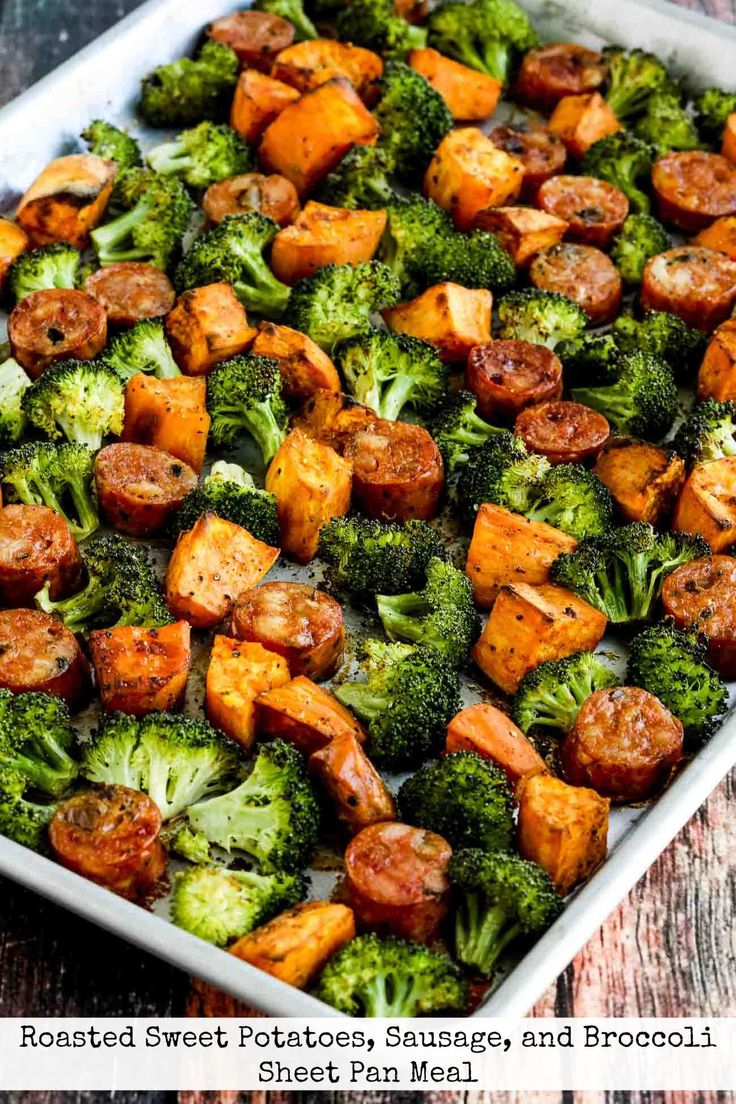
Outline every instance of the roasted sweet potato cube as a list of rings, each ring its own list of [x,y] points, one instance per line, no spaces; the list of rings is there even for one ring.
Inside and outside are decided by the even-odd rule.
[[[523,779],[517,788],[519,805],[518,822],[518,841],[520,853],[546,870],[559,892],[564,895],[589,877],[606,857],[610,801],[591,789],[571,786],[550,774],[536,773]]]
[[[5,218],[0,218],[0,290],[2,290],[7,272],[15,259],[27,249],[29,243],[27,236],[23,229],[15,223]]]
[[[730,113],[727,119],[723,134],[721,152],[723,156],[733,163],[736,163],[736,113]]]
[[[285,83],[255,69],[246,69],[240,74],[236,87],[230,114],[230,124],[245,141],[252,143],[258,139],[269,124],[290,104],[299,99],[300,92]]]
[[[478,128],[467,127],[453,130],[444,137],[434,154],[424,178],[424,189],[427,196],[451,214],[458,230],[466,231],[471,228],[478,212],[487,208],[506,205],[517,199],[521,189],[524,173],[523,163],[500,149]]]
[[[228,949],[230,953],[278,979],[298,988],[305,988],[319,973],[330,958],[356,934],[353,911],[344,905],[327,901],[308,901],[280,914],[263,926],[243,936]]]
[[[299,404],[303,403],[318,391],[325,389],[329,391],[339,391],[341,385],[337,370],[329,356],[308,336],[288,327],[264,321],[260,326],[251,350],[254,355],[261,355],[277,361],[281,372],[282,392],[286,399]]]
[[[257,330],[249,324],[245,309],[238,300],[231,285],[224,282],[217,282],[183,292],[166,318],[165,327],[175,360],[183,373],[190,376],[206,375],[221,361],[246,351],[255,339]]]
[[[450,722],[447,729],[445,752],[470,751],[492,761],[504,771],[513,785],[524,776],[539,771],[546,771],[546,764],[525,735],[506,714],[489,703],[477,703],[462,710]]]
[[[498,595],[482,635],[473,649],[473,658],[482,671],[505,693],[515,693],[524,675],[543,662],[565,657],[579,651],[593,651],[602,637],[608,620],[604,615],[568,590],[551,584],[535,586],[523,583],[505,585]]]
[[[24,194],[16,211],[16,221],[35,247],[59,241],[66,241],[78,248],[84,248],[87,244],[90,232],[100,221],[109,200],[118,167],[116,163],[90,154],[72,154],[55,159],[46,166]]]
[[[469,289],[447,281],[430,288],[411,301],[385,311],[383,316],[390,329],[406,333],[435,345],[444,362],[465,362],[472,347],[491,341],[492,293],[484,289]]]
[[[181,534],[171,556],[166,573],[166,601],[174,616],[181,617],[197,628],[213,628],[229,614],[236,599],[244,592],[259,582],[277,560],[280,551],[256,540],[246,529],[207,512],[199,518],[192,529]]]
[[[377,421],[375,413],[339,390],[329,390],[322,388],[315,391],[292,422],[292,427],[300,429],[310,437],[314,439],[330,445],[342,454],[346,451],[359,433],[375,425]]]
[[[580,159],[588,148],[599,140],[622,129],[622,124],[599,93],[594,92],[586,94],[565,96],[557,104],[548,123],[549,131],[560,138],[572,156]]]
[[[190,624],[186,621],[179,621],[173,624],[152,628],[125,626],[93,631],[88,638],[97,686],[104,710],[140,715],[155,711],[173,711],[183,704],[190,665]]]
[[[299,563],[307,563],[316,556],[320,528],[330,519],[344,515],[349,510],[352,484],[352,465],[329,446],[312,439],[298,429],[293,429],[272,460],[266,475],[265,488],[275,496],[277,501],[281,547],[285,554]]]
[[[725,216],[717,219],[693,238],[691,243],[704,247],[713,249],[727,254],[731,259],[736,261],[736,216]]]
[[[204,378],[189,378],[185,377],[160,379],[141,373],[131,377],[126,386],[123,440],[156,447],[177,457],[199,472],[203,466],[210,420],[206,407],[206,382]]]
[[[709,398],[719,400],[736,400],[736,319],[732,318],[720,324],[711,337],[698,373],[697,388],[697,397],[700,402]]]
[[[573,551],[577,543],[574,538],[545,523],[533,521],[495,504],[481,504],[477,515],[467,557],[465,570],[472,584],[476,604],[484,610],[491,607],[503,585],[516,582],[538,585],[549,581],[549,568],[560,553]]]
[[[486,119],[494,113],[502,91],[502,84],[498,80],[447,57],[432,48],[421,48],[410,51],[407,64],[425,77],[445,101],[454,119],[461,121],[477,121]]]
[[[643,521],[656,525],[669,514],[682,488],[685,477],[684,461],[673,451],[645,442],[623,438],[612,438],[598,456],[594,469],[597,476],[609,489],[622,519],[628,522]]]
[[[279,231],[272,244],[271,267],[278,279],[290,286],[328,264],[358,264],[372,259],[377,249],[386,224],[386,213],[382,211],[350,210],[328,206],[310,200],[292,224]]]
[[[536,254],[549,247],[558,244],[562,239],[569,225],[565,220],[531,207],[514,206],[491,208],[479,212],[475,221],[475,229],[489,231],[496,235],[504,249],[508,252],[517,267],[526,267]]]
[[[396,819],[396,808],[393,798],[380,775],[366,754],[360,742],[353,733],[347,732],[335,737],[309,757],[308,770],[321,787],[330,809],[350,834],[355,834],[371,824]]]
[[[273,77],[305,93],[335,78],[344,78],[351,84],[362,98],[372,99],[375,89],[375,83],[383,71],[383,62],[377,54],[365,48],[327,38],[318,38],[297,43],[280,51],[275,60],[272,70]]]
[[[262,693],[285,684],[291,679],[286,659],[256,643],[239,641],[218,634],[214,640],[206,677],[205,710],[209,721],[246,750],[250,750],[255,737],[256,699]]]
[[[736,457],[727,457],[697,465],[687,478],[676,506],[673,518],[673,529],[700,535],[707,541],[714,553],[725,552],[736,540]]]
[[[322,748],[332,740],[346,734],[351,735],[361,743],[366,742],[366,734],[359,722],[339,701],[334,695],[304,676],[298,676],[283,686],[262,694],[257,701],[257,730],[271,737],[284,739],[292,743],[302,752],[309,755]]]

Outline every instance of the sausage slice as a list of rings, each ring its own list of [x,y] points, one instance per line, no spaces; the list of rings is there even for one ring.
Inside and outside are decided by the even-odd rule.
[[[85,281],[84,290],[101,304],[106,313],[108,325],[128,328],[143,319],[161,316],[169,312],[174,305],[176,293],[166,273],[153,265],[139,262],[121,262],[110,265],[91,274]]]
[[[527,408],[517,418],[514,432],[522,439],[529,450],[545,455],[552,464],[575,463],[595,457],[603,447],[610,433],[609,423],[603,415],[582,404],[568,401],[551,401]]]
[[[520,340],[500,340],[477,346],[471,350],[466,369],[466,386],[477,396],[478,410],[482,417],[491,421],[497,417],[513,419],[525,408],[544,401],[561,399],[562,393],[562,365],[556,355],[544,346]]]
[[[211,23],[207,29],[207,34],[211,39],[225,44],[235,51],[243,67],[251,67],[269,73],[276,55],[282,50],[290,46],[294,38],[294,27],[288,20],[269,13],[248,10],[235,12],[220,18]]]
[[[686,232],[695,232],[704,229],[717,218],[736,214],[736,166],[719,154],[702,151],[672,151],[656,161],[652,168],[651,180],[657,203],[660,220],[673,224]]]
[[[355,505],[368,516],[387,520],[430,519],[436,515],[444,485],[444,474],[441,454],[430,434],[421,427],[407,423],[377,420],[373,428],[356,434],[347,452],[353,461],[353,493]]]
[[[308,768],[311,775],[317,779],[337,817],[350,833],[354,834],[372,824],[394,820],[396,813],[394,801],[380,775],[371,762],[356,737],[349,732],[334,738],[321,749],[313,753],[308,760]]]
[[[494,145],[520,161],[524,167],[524,174],[520,199],[530,202],[534,201],[540,187],[543,183],[563,170],[567,157],[567,150],[561,139],[541,126],[537,126],[526,129],[521,127],[499,126],[490,131],[489,137]]]
[[[532,284],[541,289],[561,294],[577,303],[588,315],[592,324],[597,325],[611,321],[620,311],[622,300],[622,282],[618,270],[608,256],[596,247],[582,244],[563,242],[542,252],[532,261],[529,272]]]
[[[728,317],[736,300],[736,263],[723,253],[705,247],[693,246],[679,246],[652,257],[647,263],[644,271],[641,290],[641,305],[644,310],[667,311],[678,315],[689,325],[706,332],[713,329]]]
[[[83,360],[92,359],[104,349],[107,337],[107,318],[104,308],[93,296],[79,290],[54,288],[31,293],[15,306],[8,320],[8,333],[12,354],[33,379],[38,378],[51,363],[64,358]]]
[[[292,223],[300,212],[299,196],[294,185],[282,175],[274,174],[248,173],[227,178],[211,185],[204,194],[202,207],[210,223],[217,224],[228,216],[255,212],[271,218],[283,227]]]
[[[63,699],[73,711],[86,697],[91,685],[88,665],[73,633],[56,618],[38,610],[14,609],[0,611],[0,686],[15,693],[32,692],[44,692]]]
[[[679,567],[667,576],[663,585],[662,600],[665,614],[673,618],[677,628],[695,631],[708,640],[708,660],[726,680],[736,678],[736,558],[724,555],[716,555],[708,558],[698,559]]]
[[[0,603],[12,607],[33,606],[34,596],[48,583],[50,598],[54,601],[68,596],[76,590],[82,578],[83,566],[76,542],[66,521],[52,509],[36,505],[12,504],[0,509]]]
[[[629,212],[629,201],[621,190],[609,182],[590,176],[558,175],[546,181],[538,190],[536,203],[543,210],[568,222],[566,237],[570,240],[604,249],[621,227]]]
[[[117,530],[135,536],[145,536],[161,529],[172,512],[180,507],[185,495],[197,485],[197,475],[185,462],[166,452],[146,445],[118,442],[105,447],[96,455],[94,467],[95,484],[100,507],[108,523]]]
[[[607,76],[607,66],[601,54],[576,43],[552,43],[532,49],[524,56],[514,87],[514,98],[545,112],[551,111],[559,100],[568,95],[576,95],[594,92],[601,88]]]

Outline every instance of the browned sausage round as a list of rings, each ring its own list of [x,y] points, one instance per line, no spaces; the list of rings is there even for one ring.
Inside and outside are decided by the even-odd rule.
[[[425,429],[408,423],[378,420],[373,428],[356,434],[347,451],[353,461],[353,493],[355,505],[368,516],[387,520],[430,519],[436,515],[444,485],[444,475],[441,455],[433,439]]]
[[[141,320],[160,316],[169,312],[174,304],[176,296],[173,286],[166,273],[151,264],[136,262],[119,262],[94,272],[85,281],[84,290],[101,304],[106,313],[108,324],[121,327],[129,327]]]
[[[202,207],[210,223],[217,224],[227,216],[255,212],[271,218],[283,227],[293,222],[300,211],[299,197],[294,185],[284,177],[277,174],[248,173],[228,178],[213,184],[206,191],[202,201]]]
[[[334,738],[321,749],[313,753],[308,759],[308,769],[321,785],[331,809],[350,833],[354,834],[372,824],[394,820],[396,813],[394,801],[380,775],[367,756],[360,743],[352,733],[346,733]]]
[[[552,464],[575,463],[597,456],[608,438],[610,431],[609,424],[603,415],[582,404],[568,401],[553,401],[526,408],[517,418],[514,431],[524,442],[529,450],[545,455]]]
[[[161,815],[155,802],[144,793],[123,786],[107,785],[81,792],[60,804],[49,826],[50,843],[62,865],[124,897],[133,898],[144,896],[152,890],[165,871],[167,859],[166,851],[158,836],[161,824]]]
[[[650,259],[645,266],[640,295],[641,303],[644,310],[666,311],[676,314],[691,326],[707,332],[713,329],[728,317],[736,300],[736,263],[724,254],[705,247],[686,245],[673,248]]]
[[[562,366],[556,355],[544,346],[520,340],[500,340],[472,348],[466,367],[466,386],[476,395],[479,414],[491,421],[496,417],[513,419],[525,408],[544,401],[560,399],[562,395]]]
[[[542,127],[533,127],[525,130],[520,127],[498,126],[490,132],[489,137],[495,146],[521,161],[524,167],[524,175],[522,184],[521,199],[533,203],[541,184],[563,170],[567,156],[567,150],[562,140]]]
[[[0,687],[18,693],[35,691],[48,693],[63,699],[73,710],[85,699],[91,684],[88,664],[73,633],[56,618],[39,610],[15,609],[0,611]]]
[[[31,293],[14,307],[8,320],[8,333],[12,354],[32,378],[38,378],[46,367],[55,361],[65,358],[84,360],[97,356],[104,348],[107,337],[107,316],[101,304],[89,294],[78,290],[54,288]]]
[[[607,76],[607,66],[602,54],[575,43],[552,43],[532,49],[525,55],[514,86],[514,98],[543,111],[551,111],[559,100],[566,96],[593,92],[601,88]]]
[[[284,581],[266,582],[246,592],[234,604],[229,633],[236,639],[258,643],[286,659],[292,678],[302,675],[314,680],[330,678],[341,665],[344,647],[344,623],[340,604],[327,594],[308,584]]]
[[[558,175],[545,182],[539,189],[536,202],[541,209],[567,221],[569,225],[566,236],[569,240],[602,248],[607,246],[626,218],[629,212],[629,201],[622,191],[609,182],[588,176]]]
[[[94,467],[95,483],[100,507],[108,523],[117,530],[136,536],[145,536],[161,529],[170,514],[180,506],[185,495],[197,485],[197,474],[188,465],[171,454],[147,445],[120,442],[106,446],[96,455]]]
[[[449,886],[446,869],[451,853],[450,845],[438,834],[395,822],[384,822],[366,827],[353,838],[345,851],[345,884],[347,904],[354,910],[358,926],[428,943],[437,936],[438,930],[448,910]]]
[[[708,640],[708,660],[726,680],[736,678],[736,558],[724,555],[715,556],[692,561],[679,567],[667,576],[663,585],[662,598],[664,612],[673,619],[677,628],[693,630]]]
[[[76,542],[66,521],[52,509],[35,505],[13,504],[0,509],[0,604],[11,607],[33,607],[33,597],[48,583],[50,599],[56,600],[69,596],[80,584],[83,568]]]
[[[536,256],[532,262],[529,271],[532,284],[541,289],[562,294],[574,301],[588,314],[592,324],[599,325],[613,320],[620,311],[622,300],[622,282],[619,272],[608,256],[596,247],[573,243],[564,242],[549,248]]]
[[[702,151],[672,151],[656,161],[652,169],[651,179],[660,219],[688,232],[696,232],[711,224],[716,218],[736,214],[736,166],[719,154]]]
[[[294,37],[294,26],[287,20],[269,13],[250,11],[238,11],[220,18],[211,23],[207,29],[207,33],[210,38],[223,43],[233,49],[237,55],[242,66],[254,68],[269,73],[277,53],[291,45]]]
[[[570,784],[591,787],[603,796],[618,802],[637,802],[651,797],[665,785],[682,756],[684,730],[682,725],[655,696],[639,688],[624,686],[594,692],[583,703],[574,726],[566,736],[560,748],[560,757],[565,777]]]

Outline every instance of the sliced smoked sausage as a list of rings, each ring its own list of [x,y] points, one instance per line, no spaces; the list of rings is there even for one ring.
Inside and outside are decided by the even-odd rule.
[[[123,442],[118,442],[105,447],[96,456],[94,467],[95,484],[100,507],[108,523],[117,530],[135,536],[144,536],[160,530],[171,513],[180,507],[184,496],[197,485],[197,475],[185,462],[170,454],[150,446]]]
[[[266,582],[243,594],[234,605],[229,631],[235,639],[259,643],[285,658],[292,678],[302,675],[314,680],[328,679],[335,673],[342,661],[344,646],[344,623],[340,604],[327,594],[308,584],[285,581]]]
[[[736,558],[724,555],[716,555],[712,557],[694,560],[677,568],[666,577],[661,594],[665,614],[672,617],[677,628],[696,632],[708,640],[708,660],[726,680],[736,678]]]
[[[282,50],[290,46],[294,38],[294,27],[288,20],[272,14],[247,10],[235,12],[213,21],[206,30],[211,39],[223,43],[233,49],[243,67],[253,67],[269,74],[276,55]]]
[[[537,255],[532,262],[529,271],[531,283],[540,289],[561,294],[577,303],[588,315],[592,324],[600,325],[613,320],[620,311],[622,300],[622,282],[618,270],[608,256],[596,247],[570,242],[563,242],[548,249]]]
[[[490,132],[489,137],[494,145],[519,160],[525,168],[520,199],[533,203],[540,187],[544,182],[562,171],[567,158],[567,150],[561,139],[541,126],[532,127],[525,129],[520,126],[498,126]]]
[[[561,399],[562,393],[562,365],[556,355],[544,346],[520,340],[499,340],[472,348],[466,367],[466,386],[476,395],[479,414],[488,421],[498,417],[513,419],[525,408],[544,401]]]
[[[395,822],[384,822],[366,827],[354,837],[345,851],[345,880],[346,902],[353,910],[360,927],[392,934],[411,940],[430,942],[437,936],[439,928],[448,911],[449,885],[446,869],[451,853],[451,847],[444,838],[432,832]]]
[[[227,178],[211,185],[206,191],[202,200],[202,208],[210,223],[217,224],[230,215],[237,215],[255,212],[271,218],[282,227],[291,224],[300,212],[299,196],[294,185],[284,177],[277,174],[248,173]]]
[[[378,420],[373,428],[355,435],[347,452],[353,462],[353,500],[359,510],[371,517],[388,520],[429,519],[436,515],[444,485],[444,475],[441,454],[429,433],[421,427],[407,423]]]
[[[77,589],[82,578],[83,566],[76,542],[66,521],[52,509],[36,505],[12,504],[0,509],[0,604],[11,607],[32,607],[34,596],[48,583],[50,599],[55,600],[67,597]]]
[[[354,834],[372,824],[393,820],[396,816],[395,803],[380,775],[353,734],[346,733],[334,738],[322,748],[311,755],[308,761],[308,770],[322,787],[330,808],[350,833]]]
[[[31,293],[15,306],[8,320],[8,333],[12,354],[33,379],[38,378],[47,366],[55,361],[66,358],[82,360],[92,359],[104,349],[107,337],[107,317],[103,307],[92,295],[73,289],[52,288]]]
[[[716,218],[736,214],[736,166],[719,154],[703,151],[672,151],[656,161],[652,168],[651,180],[656,199],[659,217],[664,222],[670,223],[687,232],[696,232],[710,225]]]
[[[617,802],[637,802],[651,797],[665,785],[682,756],[684,730],[682,725],[655,696],[639,688],[624,686],[594,692],[583,703],[574,726],[566,736],[560,748],[560,757],[565,777],[572,785],[591,787],[603,796]]]
[[[122,262],[109,265],[91,274],[85,281],[84,290],[101,304],[105,311],[109,326],[129,327],[144,319],[161,316],[169,312],[175,304],[176,293],[166,273],[152,264],[137,262]]]
[[[577,176],[562,174],[547,180],[538,190],[536,204],[547,213],[563,219],[569,223],[566,238],[572,241],[604,249],[621,227],[629,212],[629,201],[621,190],[609,182],[590,176]]]
[[[123,786],[107,785],[81,792],[60,804],[49,826],[49,837],[56,856],[64,866],[126,898],[140,898],[151,892],[166,869],[167,853],[158,836],[161,824],[161,814],[155,802],[146,794]]]
[[[568,401],[551,401],[527,408],[517,417],[514,433],[522,439],[529,450],[545,455],[552,464],[577,463],[597,456],[608,438],[610,431],[609,423],[603,415],[582,404]]]
[[[74,634],[58,619],[41,611],[28,609],[0,610],[0,686],[15,693],[32,692],[44,692],[63,699],[73,711],[86,697],[91,685],[89,668]]]
[[[649,259],[644,270],[640,296],[642,308],[646,310],[665,311],[676,314],[689,325],[706,332],[713,329],[728,317],[736,300],[736,263],[723,253],[704,247],[687,245],[672,248]]]
[[[527,51],[520,67],[513,90],[514,99],[545,112],[551,111],[559,100],[566,96],[594,92],[601,88],[607,76],[607,66],[601,54],[576,43],[550,43]]]

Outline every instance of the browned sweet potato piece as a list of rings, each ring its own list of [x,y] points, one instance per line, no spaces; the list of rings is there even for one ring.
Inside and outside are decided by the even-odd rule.
[[[435,345],[445,362],[463,362],[473,347],[491,341],[492,293],[484,289],[468,289],[456,284],[447,282],[435,285],[411,301],[385,311],[383,316],[390,329],[406,333]]]
[[[656,525],[669,513],[683,486],[685,475],[684,461],[672,451],[646,442],[623,438],[612,438],[598,456],[594,469],[595,473],[608,488],[623,519],[628,522],[643,521]]]
[[[707,541],[714,553],[724,552],[736,542],[736,457],[730,456],[697,465],[687,478],[676,506],[672,523],[673,529],[699,535]]]
[[[445,749],[446,753],[457,751],[472,751],[484,758],[491,760],[503,769],[512,784],[524,776],[537,771],[546,771],[546,765],[525,735],[505,713],[488,703],[478,703],[464,709],[453,718],[448,725]]]
[[[462,121],[478,121],[486,119],[494,113],[502,91],[502,84],[493,77],[480,72],[445,56],[432,48],[421,48],[410,51],[407,64],[425,77],[445,101],[454,119]]]
[[[115,162],[89,154],[72,154],[55,159],[46,166],[24,194],[16,212],[17,223],[27,235],[33,247],[65,240],[79,248],[85,247],[91,230],[99,223],[109,200],[118,166]]]
[[[717,219],[704,229],[699,232],[692,240],[693,244],[716,250],[727,254],[731,259],[736,261],[736,216],[725,216]]]
[[[564,143],[569,152],[575,157],[581,158],[588,148],[597,141],[622,129],[622,125],[601,95],[597,92],[587,94],[566,96],[557,103],[548,124],[550,132],[558,136]]]
[[[210,722],[247,751],[251,748],[255,737],[256,698],[264,692],[287,683],[290,678],[288,664],[284,658],[256,643],[235,640],[230,637],[217,635],[214,640],[206,680],[205,711]]]
[[[7,218],[0,218],[0,290],[2,290],[6,275],[12,263],[28,246],[28,237],[22,228]]]
[[[352,84],[361,97],[372,99],[376,81],[383,73],[383,63],[377,54],[364,48],[332,39],[318,38],[297,43],[281,51],[275,59],[272,76],[303,93],[313,89],[334,78],[344,78]]]
[[[319,390],[340,391],[340,379],[332,360],[319,346],[306,335],[288,327],[265,321],[260,324],[252,349],[252,354],[265,356],[278,362],[281,374],[283,395],[289,401],[303,403]]]
[[[140,715],[155,711],[173,711],[183,704],[190,664],[190,624],[184,620],[157,628],[122,626],[107,630],[95,630],[90,635],[89,642],[97,687],[105,710]]]
[[[525,169],[522,163],[499,148],[478,128],[466,127],[453,130],[443,138],[431,161],[424,178],[424,189],[427,196],[451,214],[458,230],[470,230],[478,212],[487,208],[507,205],[519,197]]]
[[[720,324],[711,337],[698,373],[697,390],[697,397],[699,401],[711,398],[719,401],[736,399],[736,319],[732,318]]]
[[[305,988],[317,975],[329,959],[356,934],[353,912],[345,905],[324,901],[308,901],[280,914],[263,926],[243,936],[228,949],[230,953],[269,974],[298,988]]]
[[[534,256],[543,250],[560,242],[569,226],[564,219],[532,207],[513,206],[490,208],[479,212],[475,220],[475,229],[488,231],[495,234],[518,268],[529,264]]]
[[[293,428],[299,428],[309,437],[330,445],[341,454],[348,453],[357,434],[375,425],[378,420],[374,412],[337,389],[331,391],[321,387],[308,398],[301,410],[292,423]]]
[[[301,751],[309,755],[322,748],[332,740],[346,734],[352,735],[360,743],[365,743],[366,735],[361,725],[334,695],[304,676],[298,676],[286,684],[263,694],[257,699],[257,730],[269,736],[282,738],[292,743]]]
[[[125,413],[122,440],[151,445],[177,457],[199,472],[203,464],[210,421],[206,406],[206,382],[204,378],[189,378],[185,377],[160,379],[141,373],[128,380],[125,393]]]
[[[256,330],[249,324],[245,310],[237,298],[231,285],[224,282],[217,282],[183,292],[166,318],[165,329],[177,364],[186,376],[207,375],[218,362],[246,351],[255,338]]]
[[[723,134],[722,141],[721,154],[736,165],[736,113],[731,113],[727,119]]]
[[[246,69],[240,74],[233,99],[230,116],[230,125],[248,142],[255,142],[270,123],[290,104],[299,99],[299,92],[285,83],[255,69]]]
[[[383,780],[364,751],[360,742],[353,733],[347,732],[335,737],[309,757],[308,770],[320,785],[331,809],[350,834],[354,834],[371,824],[396,819],[395,803]]]
[[[329,264],[348,264],[355,265],[373,258],[386,225],[385,211],[347,210],[309,201],[293,223],[279,232],[272,243],[271,268],[279,280],[290,285]]]

